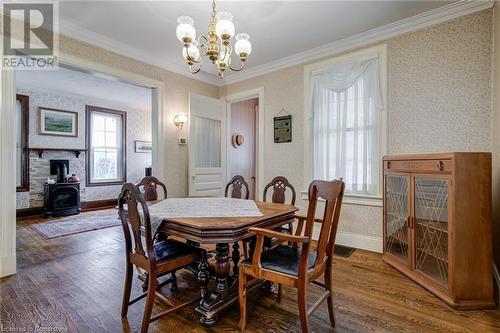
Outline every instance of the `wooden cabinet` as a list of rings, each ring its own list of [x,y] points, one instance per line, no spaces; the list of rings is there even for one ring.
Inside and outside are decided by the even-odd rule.
[[[431,154],[385,156],[383,160],[384,174],[384,261],[391,265],[439,297],[454,308],[466,309],[494,308],[493,293],[492,262],[491,185],[491,153],[441,153]]]

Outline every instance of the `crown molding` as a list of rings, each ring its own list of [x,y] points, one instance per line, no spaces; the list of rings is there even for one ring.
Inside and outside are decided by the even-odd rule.
[[[248,69],[237,74],[226,75],[222,81],[222,85],[226,85],[231,84],[282,69],[326,57],[335,54],[378,42],[390,38],[409,32],[417,30],[441,23],[455,18],[491,8],[493,8],[494,0],[484,0],[474,1],[462,0],[457,2],[389,24],[344,38],[321,46],[274,61]]]
[[[159,57],[151,53],[128,45],[102,35],[88,30],[79,28],[73,25],[69,21],[60,20],[59,25],[59,30],[62,35],[88,43],[93,45],[128,57],[151,65],[157,66],[164,69],[187,77],[196,80],[218,86],[223,85],[220,79],[215,75],[204,72],[200,72],[195,75],[191,74],[186,67],[166,61],[159,60]]]
[[[77,99],[87,100],[91,99],[98,102],[106,103],[110,105],[114,105],[119,106],[124,109],[131,109],[131,105],[123,102],[111,99],[96,96],[92,95],[83,95],[83,94],[65,91],[61,89],[54,89],[38,86],[35,84],[22,83],[16,82],[16,92],[36,92],[45,94],[54,95],[54,94]],[[146,105],[138,106],[140,105],[132,105],[133,111],[147,112],[151,112],[151,108]]]
[[[183,66],[166,61],[159,60],[158,57],[146,51],[138,49],[96,33],[76,27],[66,21],[60,20],[60,30],[62,34],[137,60],[146,63],[160,67],[164,69],[184,76],[220,87],[289,67],[308,62],[384,40],[409,32],[421,29],[459,17],[487,9],[492,8],[495,0],[461,0],[451,4],[373,29],[366,31],[305,51],[232,74],[227,73],[222,81],[215,75],[203,72],[193,75]]]

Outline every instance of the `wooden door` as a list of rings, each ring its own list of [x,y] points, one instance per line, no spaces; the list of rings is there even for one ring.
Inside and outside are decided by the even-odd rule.
[[[236,175],[242,175],[249,185],[250,199],[255,199],[256,175],[256,118],[258,110],[258,98],[250,99],[230,104],[230,123],[229,140],[232,140],[228,145],[228,162],[229,160],[228,179]],[[243,142],[234,142],[237,135],[240,135],[240,141],[243,137]]]
[[[384,253],[391,256],[400,263],[409,268],[411,267],[411,261],[410,232],[409,223],[411,214],[410,209],[410,174],[404,173],[386,172],[384,176],[384,190],[385,194],[384,211],[384,231],[385,235],[384,240]]]
[[[413,270],[423,275],[440,284],[444,288],[448,289],[449,279],[449,251],[451,239],[450,236],[451,211],[450,198],[449,194],[451,190],[451,176],[446,175],[426,174],[414,174],[412,177],[413,196],[412,201],[412,223],[413,239],[412,243],[413,249]]]
[[[226,146],[227,142],[226,133],[226,103],[219,100],[194,94],[190,94],[189,119],[189,134],[190,138],[189,149],[189,196],[223,196],[226,182]]]

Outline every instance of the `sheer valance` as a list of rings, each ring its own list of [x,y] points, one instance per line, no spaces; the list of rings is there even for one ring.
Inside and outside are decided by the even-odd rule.
[[[379,191],[379,177],[381,153],[379,135],[380,119],[379,114],[383,109],[383,103],[380,85],[379,62],[378,56],[365,59],[345,62],[336,64],[326,69],[314,72],[311,78],[312,91],[313,153],[313,170],[314,178],[329,179],[343,177],[346,184],[346,193],[365,195],[377,195]]]

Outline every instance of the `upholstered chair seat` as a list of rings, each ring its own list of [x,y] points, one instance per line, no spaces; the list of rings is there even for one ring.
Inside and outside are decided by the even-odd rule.
[[[173,259],[177,259],[181,257],[188,256],[199,257],[199,249],[182,242],[175,240],[169,239],[167,240],[160,241],[154,244],[154,250],[156,254],[156,258],[159,263]]]
[[[265,269],[293,276],[298,276],[300,260],[301,258],[301,249],[299,248],[286,245],[280,245],[272,249],[263,252],[261,256],[261,266]],[[311,269],[316,261],[317,253],[316,251],[310,251],[308,258],[308,264],[307,268]],[[242,263],[246,265],[252,265],[252,258],[247,258]]]

